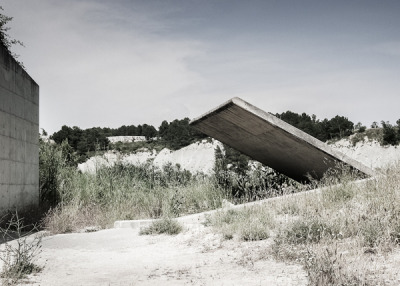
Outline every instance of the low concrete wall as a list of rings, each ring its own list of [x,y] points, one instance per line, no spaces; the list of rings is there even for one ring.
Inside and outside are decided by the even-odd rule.
[[[39,87],[36,83],[9,54],[5,48],[0,43],[0,214],[10,210],[21,209],[33,206],[37,206],[39,201]]]

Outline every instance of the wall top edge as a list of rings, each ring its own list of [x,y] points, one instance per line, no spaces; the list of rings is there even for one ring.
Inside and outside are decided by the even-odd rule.
[[[31,82],[31,84],[35,85],[37,89],[39,86],[36,82],[28,73],[15,59],[10,53],[8,49],[4,46],[4,44],[0,42],[0,51],[2,55],[2,57],[0,57],[0,63],[5,66],[5,68],[9,69],[13,69],[17,72],[22,74],[23,77],[28,77]]]

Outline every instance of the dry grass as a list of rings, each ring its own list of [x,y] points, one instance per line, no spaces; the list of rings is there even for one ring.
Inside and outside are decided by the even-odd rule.
[[[215,215],[208,217],[206,224],[212,225],[216,230],[222,234],[224,239],[233,239],[235,236],[242,240],[247,241],[263,240],[270,237],[270,229],[273,228],[275,223],[271,214],[266,208],[258,206],[241,209],[231,209],[217,212]]]
[[[265,236],[259,235],[260,239],[264,239],[269,236],[273,237],[274,242],[271,247],[269,253],[273,258],[289,262],[301,263],[308,274],[310,285],[398,285],[400,277],[395,273],[387,273],[379,264],[383,257],[387,257],[400,249],[400,166],[386,171],[386,175],[356,183],[354,175],[345,170],[338,175],[326,177],[320,184],[321,192],[312,192],[267,202],[261,206],[219,213],[208,220],[225,238],[231,238],[236,235],[241,239],[246,240],[242,233],[269,233]],[[392,276],[391,280],[386,278]]]

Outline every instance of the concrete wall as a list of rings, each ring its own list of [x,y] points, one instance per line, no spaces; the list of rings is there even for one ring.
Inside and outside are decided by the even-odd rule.
[[[6,49],[0,43],[0,214],[8,210],[22,209],[33,206],[37,206],[39,201],[39,87],[35,82],[8,53]]]

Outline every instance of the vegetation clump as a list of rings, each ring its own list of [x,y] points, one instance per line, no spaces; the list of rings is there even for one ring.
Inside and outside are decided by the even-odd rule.
[[[138,233],[141,235],[154,235],[163,234],[174,235],[179,234],[182,230],[183,229],[181,224],[180,224],[175,220],[168,217],[163,217],[162,219],[153,221],[148,227],[141,228],[140,232]]]
[[[274,225],[275,223],[271,214],[265,208],[259,207],[248,207],[250,208],[238,209],[231,209],[224,211],[218,212],[213,216],[208,218],[208,224],[214,227],[217,231],[221,233],[224,239],[233,239],[235,236],[244,241],[249,241],[264,240],[270,238],[270,230]]]
[[[23,47],[25,45],[19,40],[13,39],[9,34],[10,27],[6,26],[12,21],[13,18],[2,13],[0,13],[0,42],[6,49],[11,56],[12,56],[15,60],[20,56],[18,55],[12,51],[12,46],[18,45]],[[21,66],[22,67],[24,67],[22,63],[17,61]],[[4,10],[1,5],[0,7],[0,11]]]
[[[286,193],[295,192],[300,184],[284,175],[279,173],[272,169],[257,162],[251,162],[249,157],[226,145],[223,145],[223,149],[218,147],[215,152],[214,179],[215,185],[228,191],[232,196],[235,203],[248,202],[272,197]]]

